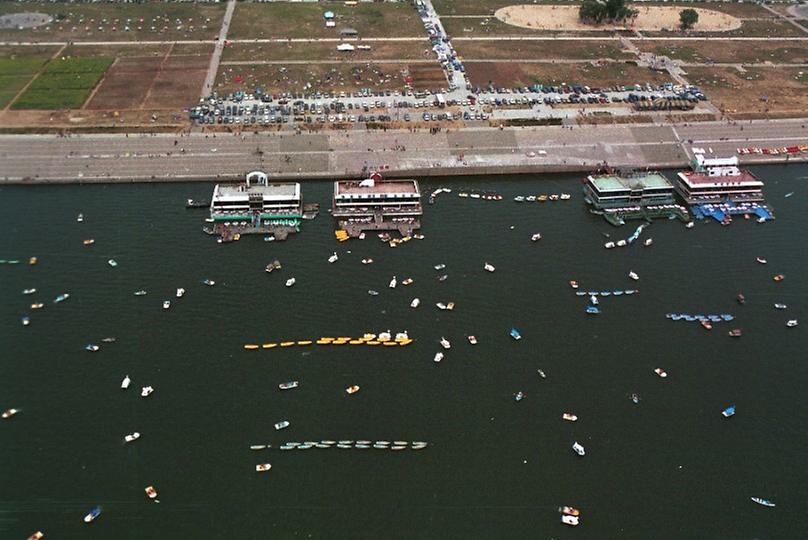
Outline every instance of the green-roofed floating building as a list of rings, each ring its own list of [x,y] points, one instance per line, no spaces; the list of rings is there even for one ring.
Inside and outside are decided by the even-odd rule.
[[[614,173],[591,175],[585,180],[583,189],[586,201],[591,207],[592,212],[603,216],[611,225],[620,226],[627,220],[636,219],[650,220],[663,218],[670,219],[676,218],[688,222],[690,218],[686,208],[676,202],[673,185],[659,172],[636,172],[627,174]]]

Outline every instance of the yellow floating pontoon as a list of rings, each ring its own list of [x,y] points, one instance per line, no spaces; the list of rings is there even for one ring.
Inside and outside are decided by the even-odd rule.
[[[310,340],[302,340],[304,341],[299,341],[298,340],[297,345],[302,346],[307,346],[312,344],[313,342]]]
[[[326,336],[322,337],[317,341],[333,342],[336,338],[332,337],[324,337]]]
[[[382,344],[385,346],[398,346],[398,342],[392,341],[387,341]]]
[[[290,341],[286,342],[281,342],[280,345],[282,347],[289,347],[295,345],[295,342],[293,341]]]
[[[277,347],[277,343],[264,343],[262,346],[262,348],[267,349],[269,349]]]
[[[337,340],[336,340],[331,343],[333,345],[343,345],[347,343],[347,341]]]
[[[374,346],[382,344],[381,343],[381,342],[373,340],[374,341],[369,341],[365,343],[368,345]]]
[[[361,345],[365,343],[364,340],[360,339],[355,339],[357,340],[351,340],[350,339],[349,344],[354,345]]]
[[[244,347],[244,349],[249,350],[254,350],[259,348],[260,347],[256,344],[245,344]]]
[[[410,339],[406,339],[398,342],[399,345],[401,346],[405,346],[410,344],[414,340]]]
[[[333,343],[333,341],[329,339],[320,339],[315,342],[319,345],[329,345]]]

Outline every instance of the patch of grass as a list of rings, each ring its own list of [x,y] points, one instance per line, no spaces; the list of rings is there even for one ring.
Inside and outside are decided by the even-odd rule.
[[[455,45],[459,55],[465,60],[476,59],[480,60],[497,59],[598,59],[602,58],[615,59],[635,59],[635,54],[621,50],[619,41],[590,41],[582,42],[563,40],[565,41],[540,40],[503,42],[495,41],[464,41],[458,40]]]
[[[801,42],[790,42],[773,40],[752,42],[733,40],[721,41],[719,46],[714,42],[706,41],[679,41],[667,42],[663,45],[659,45],[655,42],[635,40],[635,45],[641,50],[688,62],[704,62],[709,61],[725,63],[755,63],[770,62],[793,63],[808,62],[808,44]]]
[[[42,67],[47,60],[47,57],[27,57],[23,58],[0,58],[0,108],[5,108],[14,97]]]
[[[344,60],[358,61],[363,60],[371,61],[390,60],[435,59],[435,55],[431,50],[431,46],[426,39],[422,41],[402,42],[370,42],[371,51],[357,50],[350,52],[341,52],[336,50],[337,43],[332,42],[326,43],[236,43],[225,48],[222,57],[222,62],[235,61],[322,61],[327,60],[337,62]]]
[[[67,58],[50,63],[46,68],[11,107],[15,109],[47,109],[78,108],[82,106],[85,100],[112,62],[111,58]]]
[[[45,109],[50,110],[70,108],[72,109],[79,108],[83,105],[84,101],[89,93],[88,89],[61,89],[57,92],[50,89],[35,89],[29,88],[14,104],[12,108],[17,110],[24,109]]]

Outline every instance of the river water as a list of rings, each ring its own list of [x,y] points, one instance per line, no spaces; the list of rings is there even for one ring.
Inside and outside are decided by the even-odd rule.
[[[0,187],[4,231],[0,258],[22,260],[20,265],[0,265],[0,409],[15,407],[23,412],[0,424],[0,538],[23,538],[39,529],[52,538],[333,538],[515,538],[782,538],[803,536],[808,527],[803,441],[807,429],[805,327],[785,328],[786,319],[806,317],[804,230],[808,230],[807,166],[757,168],[778,219],[766,224],[738,219],[729,227],[704,222],[689,230],[676,221],[656,222],[642,233],[654,243],[605,251],[603,232],[616,239],[631,235],[633,223],[617,230],[584,208],[578,176],[455,178],[422,182],[425,194],[439,186],[499,191],[506,199],[496,203],[444,195],[424,210],[424,238],[391,249],[374,237],[337,244],[329,214],[331,183],[304,184],[305,201],[321,203],[323,213],[286,242],[265,243],[257,236],[223,246],[200,232],[206,211],[184,209],[185,198],[209,198],[210,184]],[[376,333],[407,330],[416,341],[406,348],[316,346],[246,351],[242,344]],[[342,450],[250,451],[251,444],[324,439],[429,441],[424,451]],[[567,283],[573,278],[586,290],[639,288],[639,295],[601,298],[601,315],[585,315],[586,298],[577,297]],[[733,313],[738,319],[706,331],[696,323],[668,321],[668,313]],[[513,195],[570,192],[571,201],[516,204]],[[559,505],[579,507],[582,525],[570,530],[560,523]],[[443,335],[453,343],[440,364],[432,362]],[[81,518],[95,504],[104,508],[102,516],[89,526]],[[149,502],[143,491],[149,484],[158,488],[160,504]],[[776,509],[752,504],[752,495],[774,500]],[[263,266],[277,257],[284,268],[267,275]],[[278,383],[299,379],[298,389],[280,392]],[[143,437],[126,446],[122,436],[135,430]],[[387,288],[392,275],[415,284]],[[725,420],[720,411],[736,403],[738,414]],[[575,440],[586,446],[585,458],[572,453]],[[452,312],[434,308],[440,301],[457,303]],[[271,472],[257,474],[256,463],[271,462]],[[144,400],[138,390],[148,384],[156,390]],[[577,414],[576,424],[561,420],[563,411]],[[521,342],[508,337],[512,325],[522,332]],[[134,381],[126,392],[119,385],[127,373]],[[744,330],[740,340],[726,335],[735,326]],[[63,304],[51,303],[63,291],[72,294]],[[285,431],[272,428],[280,419],[292,422]],[[188,290],[183,299],[172,299],[177,286]],[[87,343],[102,344],[98,353],[84,351]],[[349,397],[344,389],[355,383],[362,389]],[[663,381],[652,372],[658,366],[669,374]],[[19,317],[28,313],[33,321],[23,328]],[[40,301],[46,306],[31,312],[28,304]],[[326,262],[335,250],[340,261]]]

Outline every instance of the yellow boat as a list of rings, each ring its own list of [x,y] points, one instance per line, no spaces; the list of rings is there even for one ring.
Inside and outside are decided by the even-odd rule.
[[[264,343],[262,346],[263,349],[269,349],[277,347],[277,343]]]
[[[346,341],[346,342],[351,340],[355,338],[351,337],[347,337],[343,336],[343,337],[336,338],[341,341]]]
[[[321,336],[320,341],[324,341],[331,342],[335,340],[337,338],[331,337],[322,337]]]
[[[29,258],[29,265],[33,265],[37,264],[38,260],[37,257],[33,256]]]
[[[254,350],[259,348],[260,347],[256,344],[245,344],[244,347],[244,349],[249,350]]]
[[[239,241],[241,236],[239,233],[237,233],[233,236],[233,240],[235,241]]]
[[[398,346],[398,343],[394,341],[387,341],[382,344],[385,346]]]
[[[310,340],[303,340],[297,342],[297,345],[302,346],[307,346],[312,344],[313,342]]]
[[[363,337],[364,340],[368,341],[372,340],[376,338],[376,336],[375,334],[365,333]]]
[[[382,343],[384,343],[390,341],[390,337],[381,337],[383,338],[378,338],[378,341]]]
[[[381,343],[381,342],[373,340],[371,341],[367,341],[366,344],[369,345],[373,346],[380,345]]]
[[[405,346],[410,344],[414,340],[410,339],[406,339],[398,342],[399,345],[401,346]]]
[[[361,345],[365,343],[365,341],[361,339],[358,339],[354,340],[350,340],[348,343],[352,345]]]
[[[333,343],[333,341],[332,340],[324,339],[320,339],[316,341],[316,344],[321,345],[329,345]]]
[[[290,341],[286,342],[281,342],[280,345],[282,347],[289,347],[295,345],[295,342],[293,341]]]

